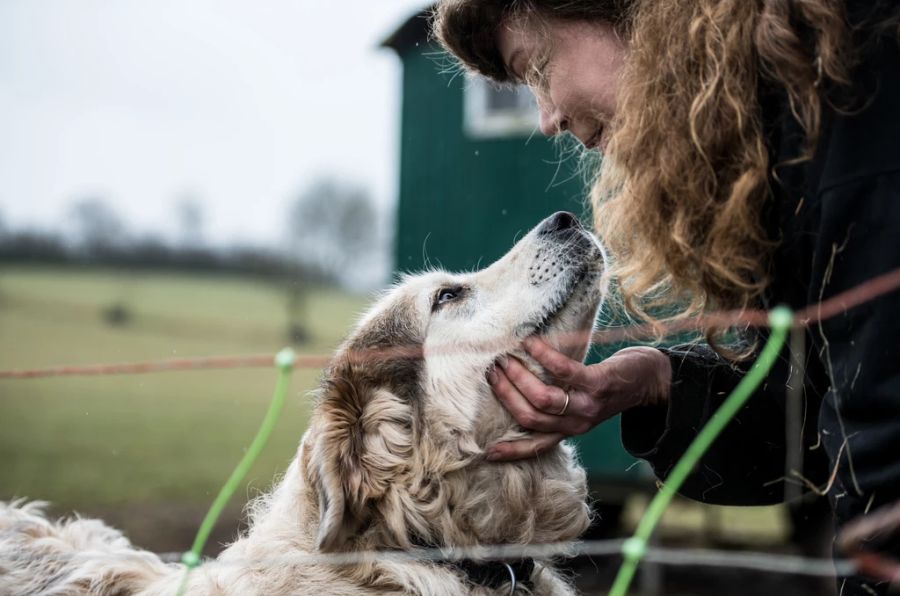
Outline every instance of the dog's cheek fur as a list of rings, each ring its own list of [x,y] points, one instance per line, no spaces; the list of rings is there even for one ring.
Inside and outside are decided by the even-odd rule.
[[[412,412],[409,404],[388,390],[368,388],[348,369],[345,374],[333,376],[326,386],[318,408],[319,420],[312,426],[319,429],[317,435],[311,438],[311,456],[307,460],[307,477],[318,495],[319,525],[317,548],[325,552],[339,550],[366,526],[379,501],[387,497],[394,484],[405,482],[413,452]]]

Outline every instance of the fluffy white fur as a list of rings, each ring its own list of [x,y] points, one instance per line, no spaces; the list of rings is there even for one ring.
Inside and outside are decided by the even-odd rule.
[[[277,488],[250,506],[250,528],[215,561],[208,561],[192,573],[188,593],[250,595],[399,593],[444,595],[508,593],[508,585],[494,591],[468,583],[457,567],[435,562],[396,563],[380,562],[344,566],[290,562],[291,554],[410,548],[414,543],[441,546],[544,543],[575,539],[589,525],[585,477],[567,444],[528,461],[498,464],[484,461],[484,450],[495,442],[526,436],[492,395],[484,376],[499,355],[510,353],[526,358],[519,348],[522,338],[537,332],[553,339],[577,332],[580,340],[561,347],[574,357],[584,358],[590,329],[603,293],[603,253],[594,238],[562,214],[548,219],[519,242],[504,258],[483,271],[461,275],[433,272],[407,278],[378,301],[339,350],[324,377],[310,422],[296,456]],[[184,574],[182,565],[162,563],[154,554],[134,548],[121,533],[96,520],[47,521],[40,503],[0,503],[0,595],[174,594]],[[570,594],[571,586],[547,561],[540,561],[532,576],[534,594]]]

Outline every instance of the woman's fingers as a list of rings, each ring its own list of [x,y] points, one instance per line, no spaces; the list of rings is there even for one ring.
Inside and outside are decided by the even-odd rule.
[[[552,347],[536,336],[531,336],[524,341],[525,350],[545,368],[555,378],[563,384],[570,385],[581,385],[581,378],[584,367],[583,363],[575,361]]]
[[[496,443],[488,452],[486,458],[491,461],[508,461],[531,458],[544,452],[556,445],[566,437],[560,433],[534,433],[531,437],[516,441]]]
[[[496,396],[519,424],[526,429],[544,432],[557,432],[567,436],[582,434],[589,431],[595,425],[591,420],[592,413],[595,409],[587,392],[572,390],[567,392],[557,387],[546,385],[515,358],[509,358],[504,368],[496,367],[488,377]],[[534,402],[540,402],[542,406],[549,404],[550,411],[537,408]],[[542,394],[543,398],[535,397]]]
[[[499,364],[508,378],[520,393],[539,411],[556,416],[564,414],[572,404],[568,403],[572,397],[567,398],[565,390],[559,387],[545,384],[516,358],[507,357],[500,360]]]
[[[525,397],[517,386],[509,377],[504,369],[497,367],[490,373],[488,377],[495,395],[518,423],[523,427],[532,430],[546,432],[561,431],[564,421],[561,417],[546,413],[538,409]],[[506,368],[510,368],[513,364],[508,364]],[[535,378],[539,384],[541,382]]]

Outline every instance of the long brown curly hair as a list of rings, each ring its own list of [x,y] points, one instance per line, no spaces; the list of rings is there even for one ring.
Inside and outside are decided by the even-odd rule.
[[[531,19],[603,20],[612,24],[629,43],[612,136],[591,193],[595,226],[614,256],[613,268],[628,310],[654,322],[648,306],[665,306],[677,316],[686,316],[712,308],[743,308],[753,305],[768,282],[769,258],[775,245],[762,228],[761,215],[770,190],[771,163],[762,128],[759,92],[761,80],[784,91],[793,114],[807,135],[805,149],[798,161],[810,157],[818,137],[823,106],[822,89],[847,84],[852,63],[850,35],[842,0],[442,0],[434,11],[434,36],[467,67],[501,83],[513,80],[496,46],[495,33],[501,21],[527,16]]]

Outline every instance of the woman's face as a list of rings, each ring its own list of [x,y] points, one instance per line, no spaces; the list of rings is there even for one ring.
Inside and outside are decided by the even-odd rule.
[[[540,107],[540,129],[544,134],[551,136],[568,130],[588,148],[605,148],[610,134],[609,125],[616,112],[616,98],[627,45],[608,23],[596,22],[548,20],[541,24],[540,33],[535,26],[520,18],[507,20],[500,25],[497,35],[498,46],[508,69],[518,81],[531,81],[528,72],[537,69],[540,73],[540,83],[532,84]]]

